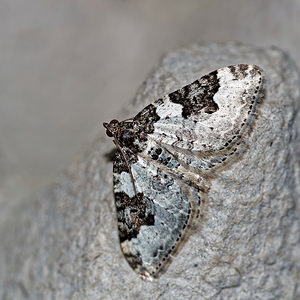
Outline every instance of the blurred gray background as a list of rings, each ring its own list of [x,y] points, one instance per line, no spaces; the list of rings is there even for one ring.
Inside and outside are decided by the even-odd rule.
[[[138,86],[164,53],[179,46],[194,42],[202,42],[235,40],[263,46],[275,45],[289,52],[297,63],[300,57],[300,37],[299,32],[300,0],[150,0],[46,0],[0,0],[0,206],[1,227],[13,211],[20,210],[32,198],[32,194],[39,195],[47,184],[51,183],[76,155],[83,151],[99,132],[104,133],[101,122],[120,117],[120,109],[133,97]]]

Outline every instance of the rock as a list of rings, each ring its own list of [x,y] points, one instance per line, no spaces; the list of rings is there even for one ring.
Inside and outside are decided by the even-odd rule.
[[[100,129],[102,135],[90,146],[88,151],[75,161],[42,198],[37,201],[35,206],[24,209],[21,219],[15,219],[14,238],[5,240],[5,277],[2,284],[2,299],[126,299],[295,299],[300,297],[299,279],[300,275],[300,221],[299,217],[300,185],[300,124],[299,107],[300,83],[297,69],[288,56],[277,48],[262,48],[234,43],[216,44],[194,44],[167,54],[140,87],[135,99],[124,111],[124,118],[133,116],[154,99],[172,91],[211,71],[223,66],[242,63],[255,64],[264,69],[266,78],[266,94],[250,137],[248,149],[239,160],[212,180],[209,195],[209,202],[198,230],[192,235],[166,271],[159,279],[151,282],[143,281],[132,270],[123,257],[119,245],[112,188],[112,165],[109,154],[114,147],[112,141],[104,136],[104,129]]]

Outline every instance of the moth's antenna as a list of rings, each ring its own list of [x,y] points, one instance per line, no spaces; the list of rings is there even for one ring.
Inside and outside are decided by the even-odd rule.
[[[114,143],[121,153],[125,161],[128,168],[131,179],[133,185],[134,191],[136,196],[138,197],[137,191],[136,190],[135,181],[131,171],[131,168],[126,156],[119,144],[117,140],[114,137],[113,141]]]
[[[122,121],[123,122],[133,121],[133,118],[128,118]]]

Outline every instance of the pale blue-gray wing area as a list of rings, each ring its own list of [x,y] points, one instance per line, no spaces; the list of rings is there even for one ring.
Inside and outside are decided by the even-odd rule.
[[[123,156],[118,150],[115,157],[113,170],[114,174],[114,190],[117,213],[119,234],[122,251],[129,264],[141,277],[148,278],[157,277],[160,272],[167,266],[170,261],[170,255],[174,253],[188,234],[190,228],[199,214],[200,195],[197,187],[190,186],[171,176],[153,164],[148,160],[137,156],[129,150],[124,150]],[[131,176],[128,167],[129,163],[133,179]],[[124,153],[128,159],[124,159]]]

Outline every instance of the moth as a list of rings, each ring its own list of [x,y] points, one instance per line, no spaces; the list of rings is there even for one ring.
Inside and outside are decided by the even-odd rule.
[[[133,118],[122,121],[113,120],[109,123],[104,123],[107,135],[112,138],[117,148],[113,163],[113,182],[120,243],[122,251],[129,264],[142,278],[151,279],[159,276],[171,261],[171,257],[179,248],[197,222],[201,213],[201,207],[209,189],[209,180],[242,153],[246,147],[245,138],[252,126],[263,95],[263,70],[256,65],[240,64],[218,69],[173,92],[158,99],[147,106]]]

